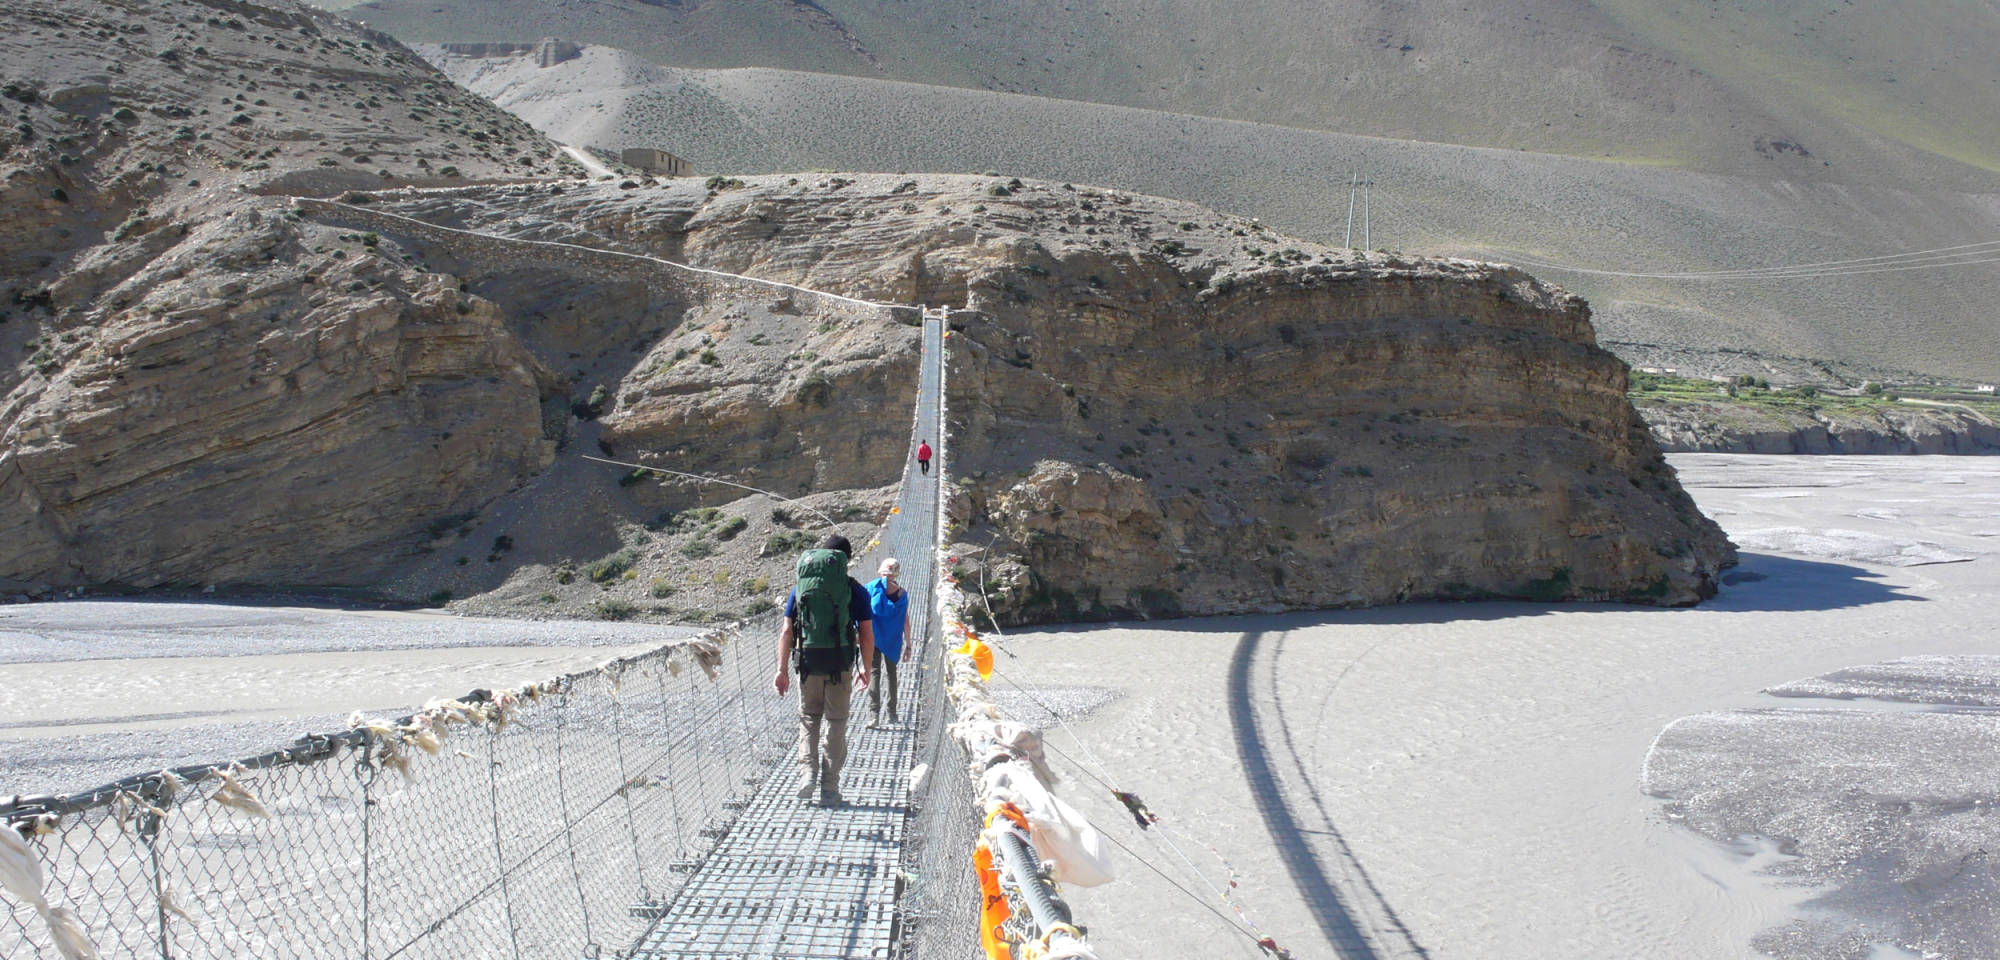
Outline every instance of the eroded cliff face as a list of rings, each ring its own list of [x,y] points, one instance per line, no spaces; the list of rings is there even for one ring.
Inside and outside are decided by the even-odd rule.
[[[1594,345],[1584,303],[1511,270],[1463,262],[1407,262],[1383,257],[1270,267],[1204,285],[1167,261],[1053,251],[977,279],[950,372],[956,469],[971,478],[969,520],[987,526],[1020,561],[1000,576],[1003,618],[1031,619],[1225,612],[1369,604],[1430,597],[1586,598],[1686,604],[1708,596],[1734,552],[1716,526],[1696,510],[1625,398],[1625,365]]]
[[[699,554],[648,542],[640,527],[686,538],[663,512],[734,500],[724,487],[662,487],[575,462],[586,452],[730,479],[788,495],[878,488],[899,474],[920,357],[914,310],[846,299],[951,305],[951,458],[965,542],[982,548],[998,615],[1009,620],[1246,611],[1470,596],[1589,597],[1683,604],[1707,595],[1731,548],[1682,493],[1626,402],[1624,366],[1594,346],[1584,304],[1517,272],[1474,263],[1411,261],[1312,246],[1191,205],[1067,185],[960,176],[817,175],[708,181],[560,182],[343,193],[338,202],[237,197],[151,219],[66,261],[46,288],[53,347],[22,366],[1,410],[0,492],[10,503],[0,577],[57,583],[259,582],[512,592],[525,603],[565,566],[625,548],[637,578],[583,584],[599,602],[663,583]],[[485,566],[427,541],[496,516]]]
[[[0,408],[8,443],[0,458],[0,576],[61,584],[111,582],[147,586],[173,582],[354,583],[376,568],[383,523],[402,528],[471,507],[547,465],[554,443],[542,430],[539,399],[553,378],[508,330],[495,303],[461,293],[455,277],[399,268],[354,242],[355,257],[316,258],[302,247],[299,227],[250,207],[193,229],[108,296],[119,305],[66,342]]]
[[[1980,454],[2000,451],[2000,424],[1968,407],[1943,405],[1884,408],[1785,409],[1724,402],[1647,403],[1639,408],[1657,442],[1669,452],[1776,454],[1872,454],[1905,455]]]
[[[579,241],[671,254],[695,263],[868,297],[952,305],[952,470],[960,482],[967,558],[986,556],[1003,620],[1209,613],[1374,603],[1429,597],[1590,598],[1685,604],[1709,595],[1734,552],[1716,526],[1695,510],[1627,401],[1625,365],[1595,345],[1586,304],[1515,270],[1463,261],[1417,261],[1316,247],[1189,205],[1067,185],[968,177],[763,177],[740,183],[644,186],[615,202],[576,192],[545,201],[507,230],[566,223]]]

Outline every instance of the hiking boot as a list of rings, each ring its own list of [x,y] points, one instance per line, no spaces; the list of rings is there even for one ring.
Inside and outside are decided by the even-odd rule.
[[[818,787],[817,781],[813,778],[807,777],[802,779],[802,783],[797,792],[797,797],[802,800],[810,800]]]
[[[888,708],[888,721],[890,724],[894,724],[898,722],[897,708],[893,705]]]
[[[843,798],[837,788],[827,787],[820,791],[820,806],[829,808],[841,806]]]
[[[871,713],[871,719],[868,725],[868,729],[880,729],[882,725],[879,711],[875,711]]]

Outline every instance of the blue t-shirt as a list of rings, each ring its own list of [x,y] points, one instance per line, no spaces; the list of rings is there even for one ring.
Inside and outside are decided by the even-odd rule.
[[[887,594],[887,578],[878,578],[865,585],[871,604],[874,621],[874,637],[875,647],[886,660],[901,660],[904,627],[910,594],[903,588],[893,600]]]

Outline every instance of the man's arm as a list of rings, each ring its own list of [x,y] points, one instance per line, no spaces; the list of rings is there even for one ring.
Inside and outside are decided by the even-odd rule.
[[[874,654],[874,633],[871,621],[860,621],[859,626],[860,658],[856,673],[856,689],[866,688],[870,680],[869,666]]]
[[[786,694],[790,685],[790,677],[789,668],[794,640],[794,624],[792,618],[785,618],[778,639],[778,657],[777,672],[774,684],[777,694],[782,697]]]
[[[899,662],[907,660],[912,644],[908,629],[910,622],[906,605],[902,615],[903,623],[903,628],[901,632],[903,642],[898,659]]]

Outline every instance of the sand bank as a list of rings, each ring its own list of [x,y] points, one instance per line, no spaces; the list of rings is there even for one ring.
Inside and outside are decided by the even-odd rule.
[[[1786,922],[1814,890],[1786,885],[1758,869],[1780,855],[1749,837],[1731,851],[1671,825],[1640,783],[1641,764],[1663,727],[1689,714],[1778,703],[1760,689],[1898,656],[2000,653],[2000,627],[1990,613],[2000,574],[1992,554],[2000,542],[2000,461],[1965,458],[1805,458],[1690,455],[1672,458],[1697,501],[1732,534],[1756,542],[1717,599],[1695,610],[1511,603],[1423,605],[1346,612],[1042,630],[1009,637],[1002,675],[1058,686],[1108,687],[1125,695],[1050,735],[1053,746],[1124,790],[1137,792],[1178,830],[1177,843],[1197,869],[1222,884],[1225,859],[1239,874],[1238,903],[1297,957],[1419,957],[1500,960],[1751,957],[1758,932]],[[1254,957],[1256,948],[1194,900],[1126,855],[1118,884],[1071,894],[1106,954]],[[1065,792],[1113,836],[1221,909],[1198,878],[1068,760]],[[1919,557],[1971,561],[1904,565]],[[1815,536],[1830,528],[1862,536]]]

